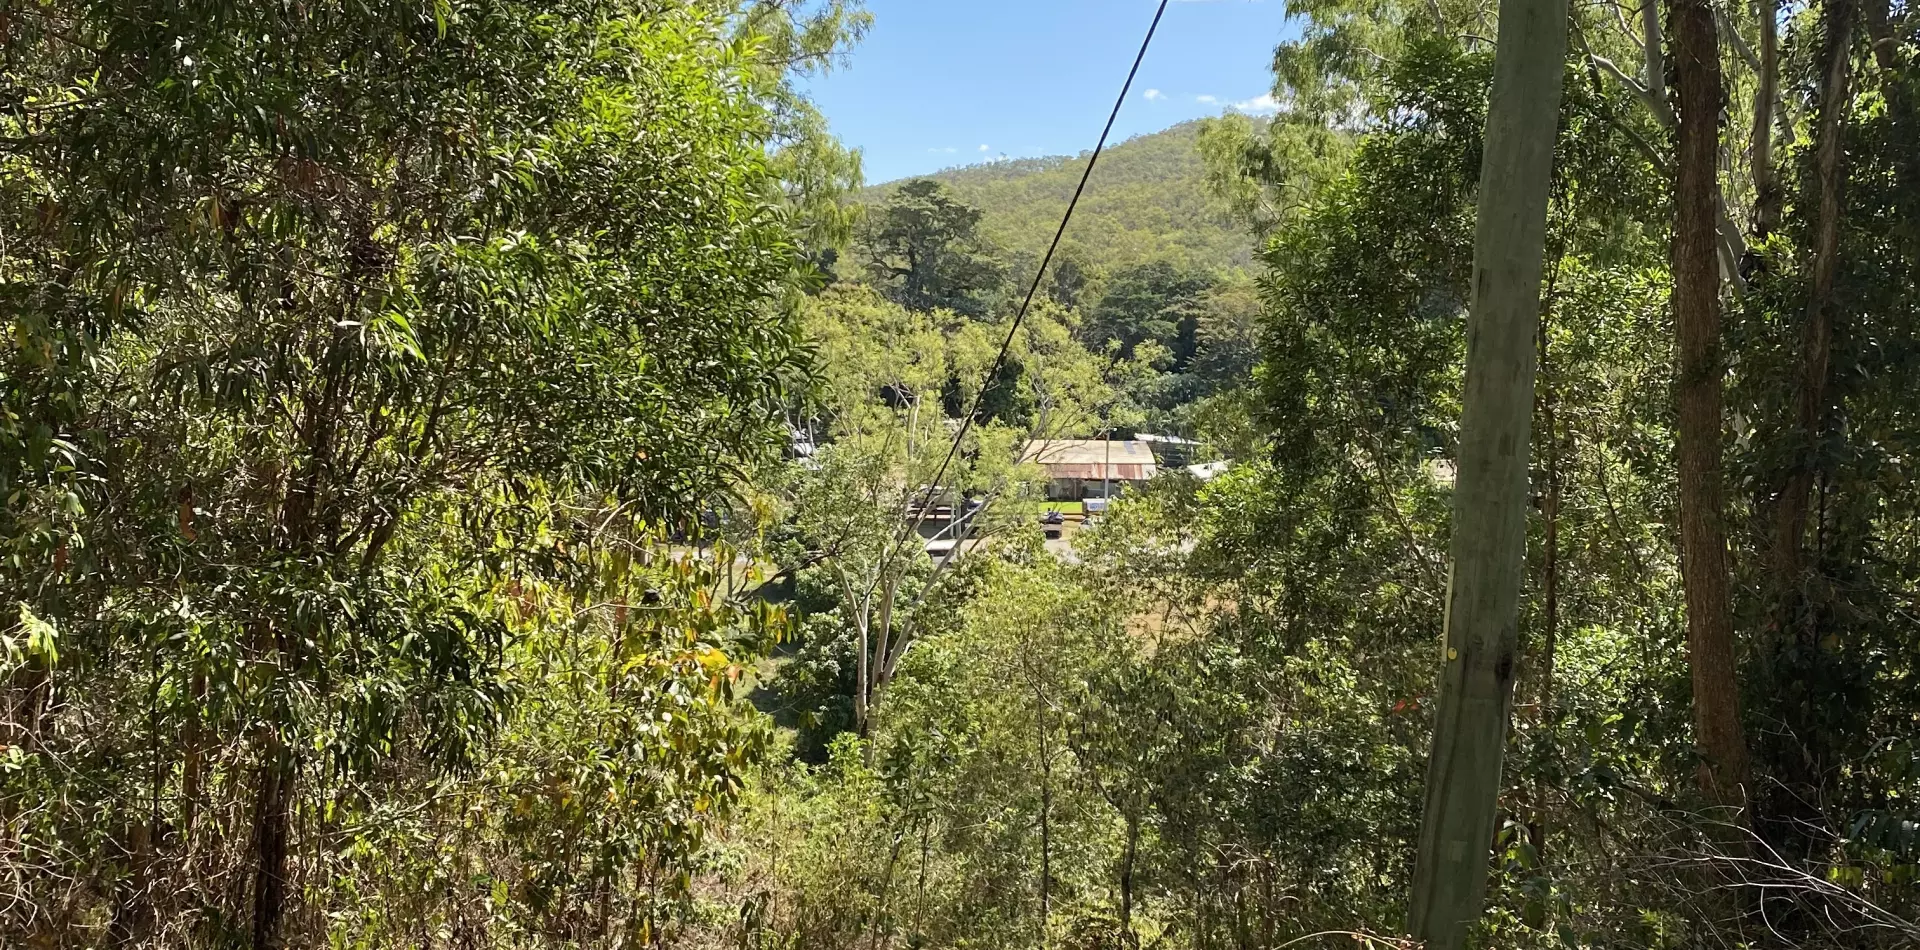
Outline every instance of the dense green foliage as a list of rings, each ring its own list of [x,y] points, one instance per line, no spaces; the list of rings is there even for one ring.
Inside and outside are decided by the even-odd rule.
[[[987,255],[977,232],[982,212],[954,199],[934,181],[921,179],[904,184],[871,218],[861,243],[867,259],[862,262],[872,282],[905,307],[923,311],[942,308],[968,315],[978,315],[986,311],[991,295],[1001,287],[1005,278],[1000,266]]]
[[[858,3],[455,0],[424,5],[0,2],[0,609],[0,945],[186,947],[1227,948],[1401,945],[1438,667],[1493,8],[1463,1],[1305,4],[1273,63],[1280,115],[1182,126],[1111,150],[1032,309],[1012,324],[1083,159],[992,163],[856,193],[860,168],[793,80],[832,63],[868,25]],[[1674,156],[1658,13],[1576,6],[1549,211],[1517,697],[1480,947],[1907,947],[1920,939],[1920,508],[1915,280],[1920,270],[1920,21],[1909,6],[1831,3],[1782,17],[1781,96],[1761,114],[1773,158],[1743,143],[1764,64],[1753,10],[1722,10],[1729,93],[1723,135],[1726,511],[1749,787],[1732,807],[1704,781],[1679,525],[1670,233]],[[1043,541],[1043,473],[1021,460],[1028,440],[1144,432],[1193,436],[1206,477],[1168,469],[1096,518]]]
[[[1241,462],[1207,485],[1172,476],[1128,500],[1059,559],[1010,534],[946,585],[937,616],[853,741],[822,718],[799,729],[814,765],[781,772],[755,793],[752,823],[729,842],[747,868],[762,942],[1279,947],[1318,933],[1392,935],[1401,929],[1415,837],[1441,618],[1479,153],[1490,64],[1487,11],[1444,4],[1310,10],[1303,38],[1276,57],[1277,97],[1299,105],[1271,121],[1223,120],[1205,134],[1214,185],[1262,239],[1257,293],[1165,254],[1105,271],[1072,259],[1044,285],[1089,350],[1137,367],[1109,385],[1149,419],[1156,397]],[[1627,75],[1638,30],[1607,12],[1580,11],[1569,61],[1549,221],[1520,683],[1488,912],[1477,936],[1483,946],[1905,945],[1917,937],[1913,665],[1920,641],[1906,598],[1914,579],[1905,391],[1912,230],[1896,220],[1909,204],[1913,37],[1896,32],[1885,63],[1855,47],[1861,84],[1844,123],[1849,174],[1831,391],[1818,444],[1793,431],[1804,378],[1811,240],[1819,224],[1814,139],[1782,131],[1781,171],[1794,179],[1776,231],[1728,274],[1729,468],[1744,717],[1756,760],[1750,810],[1730,816],[1700,786],[1677,530],[1666,130]],[[1777,499],[1799,465],[1818,471],[1805,574],[1783,579],[1773,568]],[[1808,104],[1818,99],[1819,22],[1792,19],[1783,69]],[[1730,229],[1740,232],[1756,188],[1744,166],[1725,176]],[[1177,396],[1187,370],[1225,366],[1212,397]],[[1018,180],[1035,169],[1000,163],[964,175]],[[1231,339],[1236,324],[1257,344],[1258,368]],[[1752,85],[1728,47],[1736,95]],[[824,656],[796,667],[818,685]],[[839,663],[860,654],[842,634]],[[1808,122],[1793,104],[1782,126]]]
[[[650,527],[686,518],[778,446],[770,424],[803,371],[795,323],[783,305],[808,207],[782,180],[788,71],[759,69],[756,56],[829,53],[850,13],[824,7],[824,36],[783,7],[745,19],[732,3],[528,4],[504,1],[427,5],[40,4],[9,8],[0,125],[0,274],[7,326],[0,442],[6,638],[4,942],[55,945],[389,945],[427,935],[531,943],[654,933],[686,893],[707,818],[733,801],[763,730],[726,701],[734,642],[757,648],[776,616],[713,595],[723,579]]]

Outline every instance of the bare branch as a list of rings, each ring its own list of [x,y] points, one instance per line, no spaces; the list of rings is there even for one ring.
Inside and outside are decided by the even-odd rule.
[[[1716,12],[1721,22],[1722,33],[1729,38],[1735,51],[1750,69],[1757,73],[1761,70],[1761,64],[1755,52],[1740,33],[1736,25],[1725,8],[1716,8]]]
[[[1644,46],[1644,40],[1639,33],[1627,20],[1624,8],[1617,0],[1608,0],[1608,4],[1615,16],[1615,21],[1624,35],[1631,39],[1638,46]]]

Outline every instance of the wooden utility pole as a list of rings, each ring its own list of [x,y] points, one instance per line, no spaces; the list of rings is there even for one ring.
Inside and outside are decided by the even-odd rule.
[[[1481,914],[1498,797],[1517,653],[1518,603],[1524,565],[1530,434],[1545,235],[1568,24],[1566,0],[1502,0],[1478,206],[1464,396],[1456,487],[1443,663],[1409,924],[1429,950],[1458,950],[1470,925]]]

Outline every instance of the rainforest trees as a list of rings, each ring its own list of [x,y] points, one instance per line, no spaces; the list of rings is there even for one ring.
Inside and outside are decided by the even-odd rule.
[[[6,607],[3,942],[303,945],[412,928],[567,934],[652,933],[685,880],[705,812],[730,802],[758,734],[722,701],[730,645],[772,618],[714,600],[711,571],[669,556],[657,526],[686,522],[777,444],[769,430],[802,366],[781,294],[798,272],[795,233],[811,234],[809,191],[850,184],[851,166],[816,147],[788,84],[791,67],[830,54],[858,11],[706,2],[531,3],[479,0],[427,4],[43,3],[0,10],[0,292],[8,341],[0,356],[0,583]],[[577,711],[598,707],[599,744],[534,739],[555,717],[526,718],[564,681]]]

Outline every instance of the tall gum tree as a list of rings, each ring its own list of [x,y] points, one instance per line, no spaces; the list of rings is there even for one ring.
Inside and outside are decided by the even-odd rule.
[[[1816,478],[1825,479],[1833,469],[1825,445],[1834,403],[1829,389],[1837,309],[1835,295],[1844,212],[1842,200],[1847,174],[1843,143],[1851,100],[1855,24],[1860,6],[1853,0],[1829,0],[1822,6],[1818,101],[1810,200],[1812,229],[1807,266],[1807,297],[1791,419],[1784,426],[1791,456],[1774,503],[1769,572],[1771,612],[1761,647],[1778,676],[1771,684],[1785,743],[1764,745],[1757,751],[1770,780],[1765,798],[1756,802],[1756,829],[1781,852],[1799,857],[1811,853],[1809,830],[1822,826],[1818,803],[1835,760],[1835,737],[1819,697],[1828,675],[1823,658],[1820,599],[1810,594],[1819,565],[1807,559],[1807,537]]]
[[[1721,308],[1718,263],[1718,121],[1724,97],[1715,14],[1707,0],[1673,0],[1670,8],[1673,61],[1678,107],[1674,169],[1674,222],[1671,248],[1672,300],[1676,337],[1677,434],[1682,579],[1687,609],[1687,637],[1694,705],[1695,740],[1701,756],[1700,783],[1709,802],[1734,809],[1745,808],[1749,756],[1740,719],[1730,600],[1731,579],[1722,507],[1722,417],[1724,362],[1720,340]]]
[[[1546,225],[1568,23],[1564,0],[1502,0],[1479,194],[1472,294],[1446,617],[1445,650],[1410,914],[1410,929],[1433,950],[1460,948],[1483,900],[1509,720],[1517,652],[1519,595],[1524,567],[1529,450]]]

